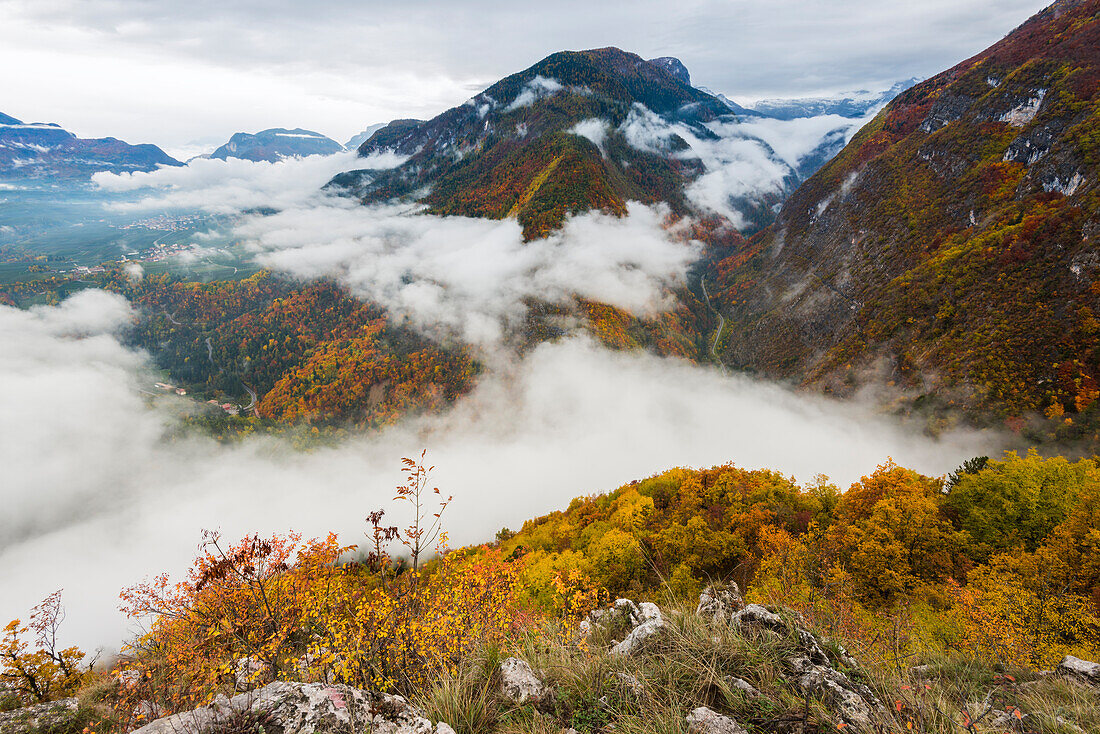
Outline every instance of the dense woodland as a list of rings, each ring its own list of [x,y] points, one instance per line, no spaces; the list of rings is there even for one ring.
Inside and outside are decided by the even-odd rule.
[[[846,635],[869,638],[896,619],[903,619],[910,644],[962,650],[1038,667],[1054,665],[1067,652],[1098,655],[1100,641],[1100,468],[1092,461],[1010,455],[998,462],[982,458],[967,463],[946,480],[924,476],[888,462],[843,492],[823,479],[804,487],[774,471],[745,471],[730,465],[704,470],[676,469],[602,495],[575,499],[567,510],[527,522],[517,534],[502,530],[500,548],[524,563],[523,575],[541,606],[554,603],[553,578],[574,570],[615,596],[669,593],[689,597],[714,580],[735,580],[755,598],[794,607]]]

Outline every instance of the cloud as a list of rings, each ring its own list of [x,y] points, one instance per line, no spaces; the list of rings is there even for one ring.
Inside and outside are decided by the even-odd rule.
[[[164,168],[151,173],[96,174],[95,180],[105,191],[141,194],[140,199],[113,205],[125,209],[201,209],[225,215],[251,209],[277,209],[277,213],[239,216],[229,235],[247,244],[263,266],[303,278],[335,277],[358,296],[384,305],[394,316],[438,337],[456,337],[476,345],[494,348],[523,325],[529,299],[569,305],[577,297],[608,303],[639,315],[653,315],[673,304],[670,290],[683,285],[687,269],[698,257],[702,247],[666,227],[667,208],[628,203],[628,215],[620,218],[594,211],[569,218],[561,229],[546,238],[525,243],[518,221],[422,215],[419,207],[393,204],[370,206],[319,190],[335,173],[350,168],[377,168],[404,160],[387,152],[363,160],[350,153],[262,163],[240,160],[197,159],[184,168]]]
[[[4,545],[65,521],[66,503],[96,503],[101,492],[111,493],[110,482],[125,482],[135,458],[148,448],[142,437],[156,432],[156,417],[141,410],[140,398],[133,388],[143,362],[141,356],[122,348],[115,336],[129,321],[129,306],[122,297],[97,291],[80,292],[57,307],[36,307],[26,312],[7,307],[0,309],[0,341],[7,345],[0,353],[0,431],[5,437],[2,462],[5,469],[4,513],[0,513],[0,544]],[[89,484],[81,475],[100,479],[96,485]]]
[[[69,614],[61,634],[66,644],[116,646],[127,630],[116,609],[119,588],[161,571],[182,574],[194,553],[201,528],[220,528],[228,537],[296,529],[310,536],[337,530],[345,542],[361,541],[366,512],[391,505],[392,487],[402,479],[398,459],[428,447],[437,483],[456,499],[446,519],[456,545],[486,540],[501,526],[517,527],[527,518],[563,507],[574,496],[603,491],[675,465],[706,466],[731,461],[745,467],[768,467],[807,481],[822,471],[844,486],[889,457],[929,474],[943,474],[970,456],[994,452],[999,436],[963,432],[934,441],[856,404],[838,404],[682,362],[638,353],[611,353],[581,337],[539,346],[524,360],[499,366],[447,414],[414,420],[379,433],[354,436],[337,447],[298,453],[274,439],[251,439],[230,447],[202,437],[170,438],[167,430],[188,399],[143,395],[155,378],[145,371],[145,357],[122,347],[117,336],[130,314],[119,296],[89,290],[59,305],[23,312],[0,306],[0,338],[8,347],[0,353],[0,461],[2,465],[0,539],[0,620],[20,616],[52,590],[64,588]]]
[[[671,305],[669,289],[681,285],[688,266],[698,258],[700,245],[681,241],[663,227],[664,209],[631,203],[624,218],[593,212],[570,218],[561,230],[544,239],[524,243],[520,226],[513,218],[501,221],[416,215],[393,205],[364,207],[335,200],[324,206],[294,208],[269,217],[253,217],[236,228],[234,235],[252,244],[264,265],[305,278],[336,277],[359,296],[385,305],[392,313],[431,333],[456,336],[475,345],[492,346],[522,324],[529,298],[558,304],[571,302],[574,296],[605,302],[637,314],[651,315]]]
[[[883,88],[902,78],[932,75],[985,48],[1045,5],[1049,0],[930,0],[918,3],[817,0],[694,0],[671,7],[662,0],[598,3],[576,0],[536,5],[495,0],[426,0],[413,5],[372,0],[267,1],[169,0],[84,2],[80,0],[7,0],[0,4],[0,65],[6,69],[4,111],[21,118],[57,120],[86,135],[114,135],[134,142],[149,141],[172,147],[214,134],[223,141],[236,131],[277,126],[313,128],[343,141],[369,124],[401,117],[430,117],[555,51],[615,45],[649,58],[670,55],[682,58],[697,82],[734,96],[791,97],[860,88]]]
[[[386,168],[398,165],[406,159],[387,151],[368,158],[358,158],[354,150],[327,156],[319,155],[285,159],[274,163],[233,158],[221,159],[196,159],[182,167],[164,167],[152,172],[115,173],[101,172],[93,175],[93,182],[106,192],[149,192],[140,198],[115,204],[115,209],[130,210],[175,208],[182,209],[199,209],[220,214],[228,214],[259,207],[285,208],[324,197],[319,191],[338,173],[357,168]]]
[[[765,194],[781,192],[793,170],[772,151],[768,144],[751,136],[741,123],[732,118],[716,120],[706,125],[715,137],[704,137],[687,125],[668,121],[639,104],[635,104],[619,129],[629,144],[637,149],[663,155],[671,155],[685,160],[698,159],[706,171],[686,187],[685,194],[697,208],[722,214],[739,227],[745,225],[744,218],[736,205],[738,199],[759,197]],[[688,148],[680,150],[684,142]]]
[[[542,98],[548,97],[563,89],[563,85],[554,79],[537,75],[526,83],[516,97],[504,110],[510,111],[530,105]]]
[[[874,109],[867,116],[857,119],[846,118],[838,115],[825,115],[787,120],[764,118],[749,118],[739,123],[738,127],[744,134],[753,136],[765,141],[781,159],[795,169],[803,159],[810,154],[826,139],[835,134],[841,134],[845,145],[849,142],[856,132],[873,119],[879,109]]]
[[[605,158],[606,156],[604,145],[607,136],[610,131],[610,125],[605,121],[595,118],[588,118],[577,123],[567,131],[585,138],[595,144]]]

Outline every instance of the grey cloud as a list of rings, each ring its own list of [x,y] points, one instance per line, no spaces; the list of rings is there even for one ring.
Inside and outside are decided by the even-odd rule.
[[[931,0],[922,3],[838,2],[831,0],[697,0],[671,5],[662,1],[594,3],[571,0],[548,4],[486,0],[407,2],[332,0],[313,2],[124,1],[87,3],[76,0],[6,0],[0,38],[9,68],[38,68],[39,92],[9,79],[10,90],[54,105],[24,112],[28,116],[72,116],[62,122],[101,130],[108,117],[127,134],[143,123],[144,138],[176,144],[208,134],[215,119],[232,130],[267,115],[257,126],[300,124],[345,139],[367,124],[397,117],[429,116],[464,101],[472,89],[522,69],[553,51],[615,45],[647,56],[674,55],[686,62],[696,82],[736,97],[787,96],[870,87],[884,88],[898,79],[933,74],[987,47],[1047,3],[1043,0]],[[82,65],[100,69],[93,86],[128,104],[131,120],[101,108],[65,84],[65,71],[79,71]],[[160,83],[143,78],[140,67],[161,66]],[[56,57],[58,68],[46,68],[36,52],[44,48]],[[106,78],[109,58],[127,62]],[[234,90],[238,101],[217,95],[220,86]]]

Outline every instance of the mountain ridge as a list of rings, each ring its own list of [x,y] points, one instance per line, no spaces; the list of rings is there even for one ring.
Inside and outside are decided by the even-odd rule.
[[[1100,64],[1100,4],[1094,0],[1060,1],[1040,12],[995,45],[900,94],[843,151],[795,191],[781,209],[775,224],[732,260],[715,266],[723,281],[715,296],[733,328],[722,359],[729,365],[847,395],[860,388],[870,373],[916,396],[909,405],[962,403],[1005,416],[1044,412],[1051,418],[1085,413],[1095,400],[1100,355],[1092,316],[1100,306],[1092,285],[1097,268],[1099,140],[1095,135]],[[1068,437],[1082,426],[1057,428]]]
[[[253,134],[240,132],[234,134],[229,141],[211,153],[209,157],[224,160],[231,157],[255,161],[277,162],[288,157],[316,155],[330,155],[345,150],[344,146],[328,137],[316,132],[299,128],[269,128]]]
[[[131,145],[115,138],[82,139],[54,123],[24,123],[16,118],[0,113],[0,178],[19,179],[88,179],[96,172],[115,172],[152,171],[161,166],[179,166],[184,165],[153,144]]]
[[[650,61],[616,48],[556,52],[525,70],[503,78],[466,102],[424,123],[401,121],[380,129],[358,149],[361,157],[387,151],[407,156],[405,163],[389,171],[358,170],[339,175],[330,183],[367,203],[399,197],[413,197],[427,204],[430,213],[500,218],[516,216],[528,239],[544,236],[561,225],[566,216],[593,209],[623,215],[627,200],[668,204],[674,213],[686,213],[690,208],[684,189],[707,171],[707,165],[691,152],[685,134],[704,142],[720,140],[708,125],[723,120],[733,125],[737,118],[720,100],[684,82],[687,70],[667,58]],[[763,191],[742,206],[748,220],[765,222],[777,198]],[[768,183],[775,196],[794,184],[797,173],[791,168],[783,181]],[[762,140],[754,141],[778,167],[787,167]],[[646,142],[631,134],[630,125],[642,136],[659,135],[661,140]]]

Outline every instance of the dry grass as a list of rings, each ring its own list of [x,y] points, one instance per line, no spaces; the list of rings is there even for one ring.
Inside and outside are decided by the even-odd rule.
[[[614,731],[618,734],[681,734],[686,731],[685,715],[698,706],[706,706],[734,718],[749,732],[801,731],[806,734],[837,731],[837,720],[820,699],[805,696],[790,677],[784,661],[799,650],[797,641],[762,629],[745,633],[727,625],[715,625],[694,615],[694,606],[668,609],[665,633],[628,658],[608,654],[614,631],[595,634],[584,646],[569,631],[551,626],[522,640],[517,650],[553,692],[540,704],[517,706],[501,698],[497,670],[502,654],[496,651],[471,660],[459,676],[441,681],[418,702],[436,719],[450,722],[460,734],[495,732],[511,734],[559,734],[570,727],[582,733]],[[966,734],[965,717],[976,720],[971,734],[1002,734],[1007,731],[1073,734],[1100,732],[1100,692],[1066,680],[968,658],[942,655],[927,655],[911,662],[932,666],[927,676],[915,676],[909,668],[892,665],[845,671],[854,679],[870,686],[888,708],[880,733]],[[1024,728],[1007,729],[993,720],[1009,706],[1025,713]],[[729,676],[745,679],[762,693],[752,698],[730,683]],[[637,696],[618,674],[633,676],[644,685],[644,692]]]

